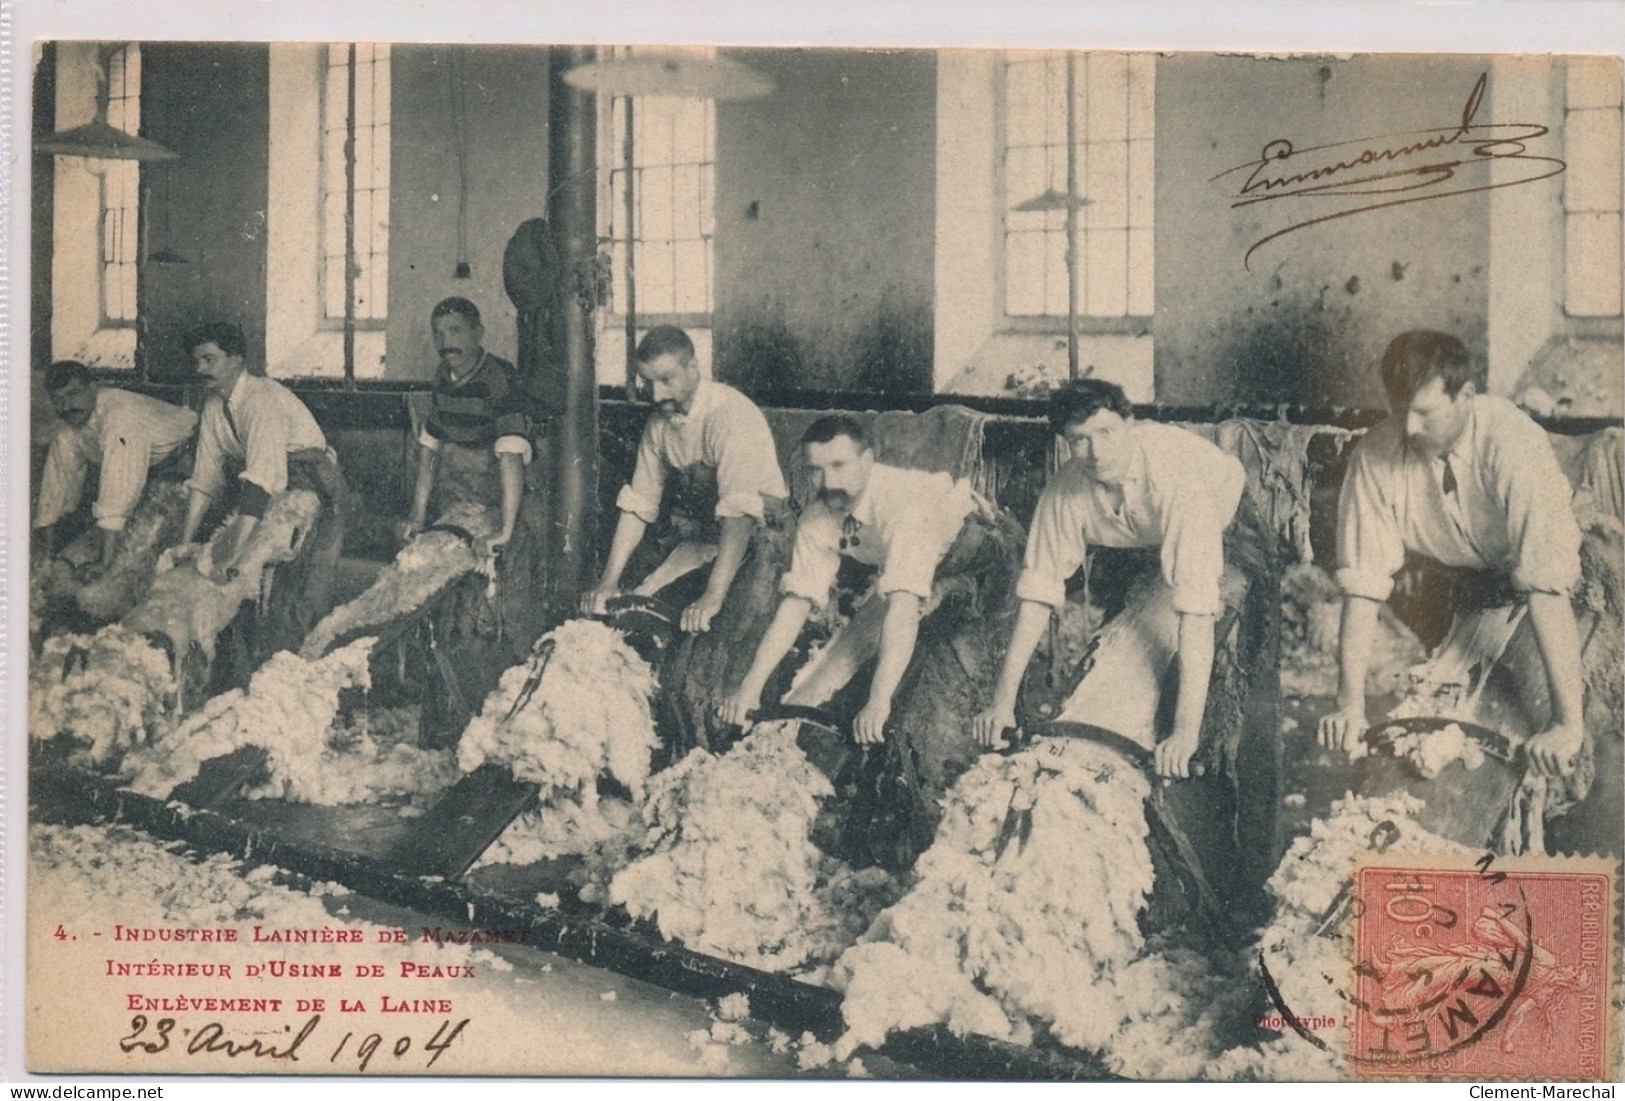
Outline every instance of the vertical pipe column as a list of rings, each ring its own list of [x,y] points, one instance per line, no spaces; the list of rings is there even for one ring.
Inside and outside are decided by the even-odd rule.
[[[596,97],[564,83],[563,73],[595,58],[592,47],[556,47],[551,52],[549,114],[549,220],[554,232],[563,276],[557,280],[556,353],[564,375],[563,412],[552,451],[549,551],[555,604],[561,611],[571,607],[590,582],[588,572],[594,563],[598,478],[598,425],[597,386],[592,343],[592,312],[597,304],[596,149]]]
[[[344,216],[345,263],[344,280],[345,309],[343,329],[343,376],[346,389],[355,389],[356,287],[359,263],[356,251],[356,186],[357,180],[356,147],[357,122],[356,115],[358,51],[354,42],[347,45],[346,116],[345,140],[343,145],[346,189]]]
[[[1079,337],[1078,318],[1079,300],[1078,214],[1079,210],[1076,117],[1076,52],[1068,50],[1066,57],[1066,162],[1067,180],[1066,233],[1066,265],[1068,276],[1068,379],[1079,379]]]

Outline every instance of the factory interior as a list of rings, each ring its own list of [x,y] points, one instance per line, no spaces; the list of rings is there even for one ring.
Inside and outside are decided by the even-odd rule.
[[[1544,56],[1293,56],[900,50],[59,41],[36,46],[30,288],[32,505],[57,496],[65,389],[138,394],[196,414],[197,436],[140,462],[146,486],[117,530],[102,522],[112,460],[89,460],[49,524],[35,520],[30,575],[30,915],[43,929],[71,904],[132,926],[406,927],[400,958],[467,977],[404,990],[491,1030],[561,1020],[557,1050],[472,1040],[434,1069],[457,1073],[1271,1080],[1411,1073],[1417,1063],[1362,1064],[1343,992],[1355,852],[1621,857],[1625,672],[1620,68],[1617,59]],[[1391,409],[1384,355],[1419,330],[1466,350],[1476,416],[1515,419],[1579,563],[1559,587],[1578,634],[1569,695],[1527,585],[1512,604],[1470,611],[1415,546],[1387,595],[1350,595],[1346,474]],[[1239,472],[1213,534],[1219,610],[1191,612],[1158,540],[1092,545],[1032,633],[1031,666],[1005,660],[1031,609],[1045,513],[1080,445],[1053,404],[1082,380],[1113,384],[1133,431],[1178,432],[1188,480]],[[848,511],[819,597],[796,595],[814,517],[836,515],[824,449],[851,446],[873,474],[902,468],[952,523],[921,593],[885,588],[895,568]],[[716,513],[681,513],[690,483],[670,477],[636,513],[658,429],[678,438],[698,393],[766,423],[752,459],[708,458]],[[256,482],[256,427],[211,376],[211,349],[242,368],[230,392],[298,399],[321,439],[287,444],[277,485]],[[1364,755],[1326,745],[1351,605],[1371,606]],[[453,441],[459,355],[480,349],[509,389],[478,401],[518,418],[471,449]],[[1479,1075],[1525,1076],[1552,1016],[1501,1029]],[[77,1015],[48,1000],[30,1019],[32,1061],[58,1069]],[[1401,192],[1339,185],[1375,149],[1413,174]],[[985,745],[975,730],[1019,677],[1021,733]],[[500,493],[451,501],[453,458],[472,450]],[[1548,771],[1535,748],[1565,711],[1579,748]],[[742,463],[766,487],[772,453],[783,481],[729,514]],[[127,1031],[126,981],[82,1010]],[[233,495],[205,485],[204,456],[247,465]],[[1295,157],[1332,182],[1280,197]],[[1556,1077],[1618,1066],[1613,1038]],[[1200,678],[1185,657],[1196,622],[1214,624]],[[904,666],[890,661],[898,608],[914,609]],[[651,366],[671,358],[703,381],[684,393]],[[1560,968],[1542,977],[1556,1005],[1585,985]],[[229,947],[187,945],[185,959],[236,959]],[[737,572],[713,602],[704,570]],[[287,957],[350,964],[341,949]],[[894,689],[869,739],[880,683]],[[849,660],[864,623],[880,640]]]

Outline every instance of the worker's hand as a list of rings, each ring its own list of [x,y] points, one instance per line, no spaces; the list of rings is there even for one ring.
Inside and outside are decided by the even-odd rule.
[[[1176,734],[1156,745],[1153,754],[1155,769],[1158,776],[1167,779],[1188,779],[1191,773],[1190,764],[1199,746],[1199,731],[1191,734]]]
[[[759,694],[750,693],[742,689],[724,698],[717,706],[716,713],[722,721],[730,725],[744,727],[750,720],[750,715],[759,708]]]
[[[1554,726],[1533,737],[1526,743],[1525,748],[1532,770],[1537,774],[1549,776],[1566,775],[1572,770],[1575,758],[1584,744],[1584,731],[1580,724]]]
[[[607,613],[609,601],[621,593],[617,587],[600,585],[584,592],[580,599],[578,609],[580,616],[600,616]]]
[[[396,533],[403,542],[409,542],[422,532],[425,525],[422,518],[409,518],[400,524]]]
[[[218,585],[224,585],[234,580],[240,573],[233,561],[228,560],[221,562],[216,562],[213,567],[206,575],[212,582]],[[201,558],[197,560],[197,567],[202,573],[204,563]]]
[[[97,561],[97,550],[86,540],[76,540],[61,550],[59,557],[77,570]]]
[[[891,710],[891,702],[887,700],[879,700],[871,699],[857,715],[853,724],[853,730],[856,741],[860,744],[880,744],[884,741],[885,725],[889,718]]]
[[[1345,751],[1352,758],[1357,758],[1365,755],[1366,746],[1363,736],[1369,725],[1363,706],[1354,705],[1340,708],[1322,717],[1318,724],[1317,735],[1320,745],[1328,749],[1339,749]]]
[[[499,555],[504,547],[511,541],[512,531],[505,534],[499,533],[490,537],[482,537],[477,539],[475,549],[477,556],[482,560],[491,558]]]
[[[201,543],[192,542],[178,544],[168,548],[160,554],[156,567],[156,572],[163,573],[196,558],[202,547]]]
[[[978,744],[985,749],[1001,749],[1008,743],[1003,731],[1016,726],[1014,707],[996,701],[990,707],[974,716],[971,721],[972,731]]]
[[[723,596],[713,596],[707,591],[697,600],[686,608],[681,614],[680,625],[681,630],[687,633],[696,634],[708,631],[714,618],[720,611],[723,601]]]

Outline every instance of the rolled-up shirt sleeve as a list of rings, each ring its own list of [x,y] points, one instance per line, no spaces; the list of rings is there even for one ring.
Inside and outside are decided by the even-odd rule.
[[[526,464],[532,461],[533,449],[531,442],[526,436],[514,434],[508,434],[497,437],[493,446],[496,455],[512,454],[519,455]]]
[[[1159,558],[1164,581],[1171,587],[1173,610],[1184,615],[1216,615],[1221,611],[1220,582],[1224,567],[1223,534],[1236,510],[1245,481],[1244,471],[1233,457],[1222,456],[1223,466],[1207,472],[1201,480],[1190,476],[1182,480],[1172,498],[1162,510],[1165,524]]]
[[[1512,440],[1502,441],[1495,451],[1494,485],[1507,510],[1508,538],[1512,557],[1511,578],[1515,590],[1568,594],[1578,582],[1581,569],[1580,558],[1581,532],[1573,514],[1571,486],[1561,469],[1544,431],[1532,422],[1520,425]]]
[[[33,528],[38,529],[53,526],[77,506],[81,498],[88,465],[81,453],[71,428],[62,426],[52,440],[45,461]]]
[[[99,490],[93,513],[98,526],[106,530],[122,531],[147,482],[152,447],[145,440],[120,431],[108,430],[103,437]]]
[[[503,371],[504,387],[495,404],[494,428],[495,434],[494,450],[496,454],[519,454],[527,464],[532,460],[533,450],[530,438],[531,423],[525,405],[523,392],[511,375]]]
[[[704,430],[709,438],[706,449],[716,455],[718,502],[715,513],[718,519],[746,516],[761,520],[764,514],[764,497],[784,498],[788,496],[771,431],[761,411],[743,400],[723,404],[707,422]]]
[[[417,442],[420,446],[429,451],[438,452],[442,446],[441,440],[431,433],[428,426],[429,422],[426,420],[424,426],[419,433]]]
[[[1030,526],[1022,570],[1016,588],[1017,598],[1058,608],[1065,604],[1065,583],[1083,564],[1088,550],[1081,522],[1067,516],[1062,494],[1058,485],[1053,481],[1041,496]]]
[[[652,420],[646,426],[639,445],[633,476],[630,482],[621,489],[616,500],[617,509],[630,513],[651,524],[658,520],[667,474],[666,463],[656,438],[657,424]]]
[[[840,523],[830,512],[815,505],[803,513],[797,523],[790,567],[779,582],[782,595],[802,597],[821,609],[827,602],[839,571],[839,551]]]
[[[1356,447],[1340,491],[1338,510],[1338,542],[1336,581],[1345,594],[1380,601],[1386,600],[1392,591],[1395,575],[1403,565],[1405,551],[1398,515],[1377,468],[1377,460],[1368,446],[1370,435]]]

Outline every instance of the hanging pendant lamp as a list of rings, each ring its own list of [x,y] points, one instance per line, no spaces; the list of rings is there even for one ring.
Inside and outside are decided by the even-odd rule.
[[[38,152],[55,155],[108,160],[159,161],[177,159],[177,154],[156,142],[124,131],[107,123],[109,94],[108,55],[104,46],[96,71],[97,88],[94,119],[90,122],[37,139],[33,148]]]
[[[773,81],[743,63],[726,57],[667,52],[663,53],[637,53],[594,61],[570,69],[562,78],[571,86],[598,94],[614,96],[700,98],[723,102],[750,100],[766,95],[773,90]]]

